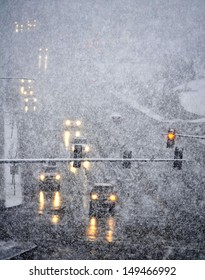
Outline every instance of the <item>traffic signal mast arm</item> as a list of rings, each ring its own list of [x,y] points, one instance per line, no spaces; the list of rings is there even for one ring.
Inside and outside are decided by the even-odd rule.
[[[175,136],[184,137],[190,138],[205,139],[205,136],[192,135],[180,134],[175,134]],[[162,134],[168,136],[168,133],[164,133]]]
[[[35,79],[28,78],[22,77],[0,77],[0,80],[28,80],[35,81]]]
[[[205,136],[191,135],[181,134],[177,134],[175,135],[181,137],[194,138],[201,139],[205,139]]]
[[[0,164],[7,164],[34,163],[38,163],[59,162],[63,162],[67,163],[75,161],[86,162],[122,162],[128,160],[132,162],[172,162],[177,160],[178,161],[188,161],[185,159],[170,159],[150,158],[131,158],[127,159],[123,158],[44,158],[40,159],[0,159]]]

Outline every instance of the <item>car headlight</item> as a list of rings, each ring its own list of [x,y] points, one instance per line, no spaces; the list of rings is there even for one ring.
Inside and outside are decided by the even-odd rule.
[[[43,174],[41,174],[39,178],[40,178],[41,181],[44,181],[45,179],[45,175]]]
[[[61,179],[61,175],[59,174],[57,174],[55,178],[56,180],[60,180]]]
[[[97,200],[98,198],[98,197],[97,193],[92,193],[91,196],[91,200]]]
[[[114,194],[110,194],[108,198],[111,202],[116,202],[117,200],[117,196]]]
[[[76,121],[76,125],[79,126],[81,125],[81,121],[77,120],[79,121]]]
[[[25,98],[24,101],[27,102],[29,101],[28,98]]]
[[[71,121],[70,120],[66,120],[65,124],[66,126],[70,126],[71,125]]]

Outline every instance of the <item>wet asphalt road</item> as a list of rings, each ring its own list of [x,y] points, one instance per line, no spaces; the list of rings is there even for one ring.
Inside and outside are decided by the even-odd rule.
[[[10,234],[23,241],[32,241],[38,246],[34,255],[34,259],[178,259],[203,259],[203,218],[196,214],[201,212],[199,206],[196,213],[180,211],[178,217],[174,215],[170,196],[161,191],[165,179],[171,185],[171,176],[178,173],[176,180],[180,184],[184,184],[184,198],[178,199],[178,203],[185,203],[189,192],[193,193],[193,189],[188,189],[186,184],[190,184],[194,172],[184,179],[187,173],[187,166],[181,171],[173,171],[170,163],[156,166],[141,164],[134,164],[130,170],[123,169],[120,164],[97,164],[91,166],[90,170],[80,168],[75,175],[70,171],[67,165],[60,165],[63,178],[60,191],[61,199],[61,211],[52,211],[52,194],[46,196],[44,208],[39,201],[39,189],[37,176],[40,166],[32,166],[22,167],[24,196],[24,204],[15,209],[6,210],[4,218],[4,224]],[[157,124],[149,119],[149,127],[142,129],[146,117],[130,108],[125,107],[116,100],[115,107],[120,106],[122,114],[127,112],[133,117],[118,125],[109,122],[109,117],[103,119],[103,101],[97,110],[89,101],[89,107],[84,101],[83,113],[77,113],[83,120],[83,133],[91,144],[91,153],[101,156],[120,156],[121,147],[128,146],[135,141],[142,141],[146,149],[142,150],[140,157],[144,157],[157,153],[159,157],[172,156],[173,151],[166,151],[164,138],[159,136],[157,144],[153,147],[149,136],[154,125],[160,130],[165,125]],[[106,216],[99,218],[89,217],[89,193],[94,183],[106,181],[113,182],[120,199],[114,216]],[[20,129],[20,135],[24,135],[21,140],[25,147],[23,157],[38,157],[39,143],[45,141],[46,136],[44,131],[45,123],[39,120],[38,114],[24,116],[26,121],[23,120]],[[63,143],[63,137],[53,137],[57,134],[62,134],[62,127],[57,127],[53,132],[52,142],[62,156],[68,155]],[[137,130],[129,130],[135,119],[139,120]],[[153,205],[146,208],[143,204],[144,195]],[[46,146],[42,146],[41,150],[44,156],[48,156]],[[112,112],[113,107],[106,101],[106,110]],[[140,146],[132,146],[133,151],[136,155]],[[67,112],[61,113],[61,119],[65,119]],[[57,121],[53,116],[53,123],[59,123],[59,115]],[[29,141],[32,135],[32,150]],[[143,135],[139,135],[139,131],[143,131]],[[109,143],[105,142],[105,135]],[[28,150],[29,156],[25,155]],[[40,113],[41,118],[44,113]]]

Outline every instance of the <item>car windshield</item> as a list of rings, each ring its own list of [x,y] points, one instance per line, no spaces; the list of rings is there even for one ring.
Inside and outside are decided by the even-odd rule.
[[[87,144],[87,139],[85,138],[78,138],[74,139],[74,144]]]
[[[95,186],[92,191],[93,192],[98,192],[105,193],[112,192],[114,188],[113,186]]]
[[[45,172],[56,172],[56,167],[47,167],[46,169],[45,167]]]
[[[120,119],[121,117],[122,116],[115,114],[117,115],[112,115],[112,118],[115,118]]]

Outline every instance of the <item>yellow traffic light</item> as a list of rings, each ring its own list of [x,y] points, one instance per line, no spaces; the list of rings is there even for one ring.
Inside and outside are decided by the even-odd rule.
[[[174,140],[175,138],[175,133],[171,132],[169,132],[168,135],[168,139],[170,140]]]

